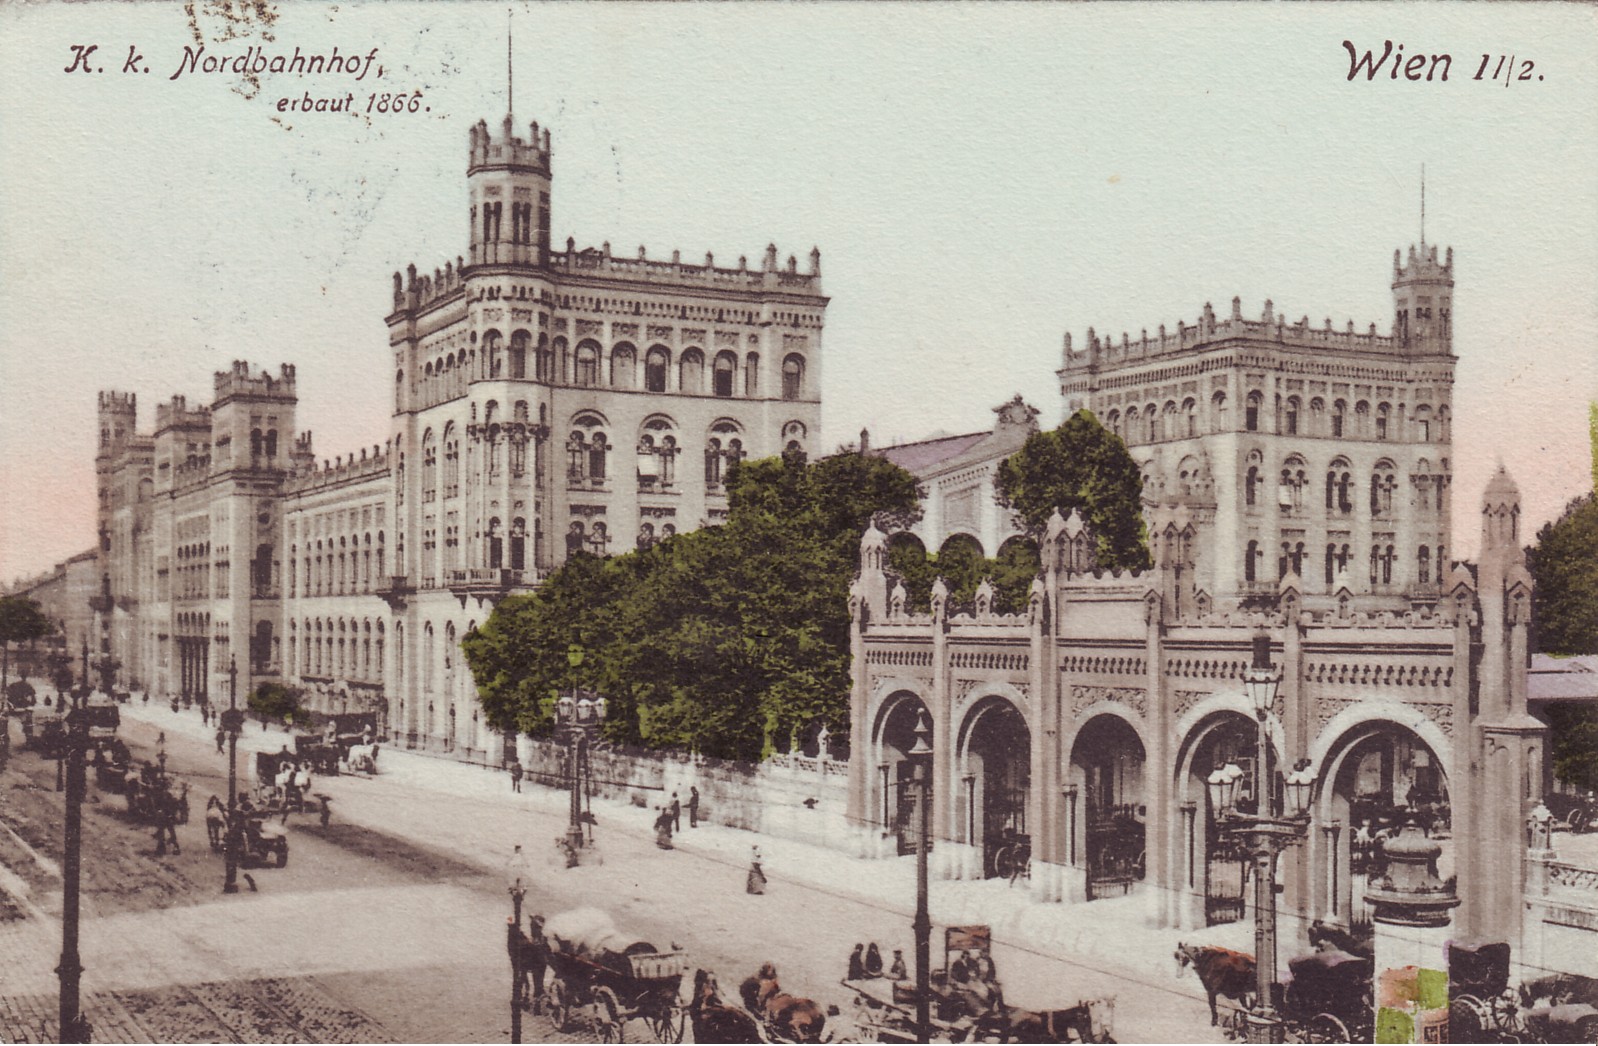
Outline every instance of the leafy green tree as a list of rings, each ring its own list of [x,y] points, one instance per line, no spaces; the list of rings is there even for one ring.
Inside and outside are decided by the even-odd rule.
[[[1560,518],[1540,528],[1534,545],[1527,550],[1528,565],[1535,582],[1535,605],[1538,648],[1545,653],[1557,655],[1598,654],[1598,501],[1590,494],[1571,500]],[[1598,709],[1585,703],[1553,702],[1545,707],[1550,725],[1554,774],[1560,780],[1585,789],[1598,789]]]
[[[263,723],[269,719],[286,721],[299,709],[302,692],[298,689],[275,683],[261,683],[247,698],[247,708],[254,713]]]
[[[819,721],[837,732],[846,727],[849,677],[847,588],[857,566],[859,535],[874,517],[887,527],[909,525],[918,510],[915,478],[885,460],[848,452],[810,464],[800,455],[733,464],[726,477],[730,509],[727,523],[673,537],[650,548],[608,558],[574,555],[528,596],[505,600],[463,645],[490,723],[540,734],[550,728],[552,703],[559,689],[581,686],[604,692],[610,709],[604,733],[614,741],[687,749],[722,757],[757,759]],[[579,664],[567,656],[573,646],[583,652]]]
[[[1098,538],[1097,561],[1108,568],[1145,569],[1151,565],[1141,510],[1142,485],[1139,469],[1120,439],[1102,427],[1090,411],[1077,411],[1055,430],[1033,433],[1020,450],[1000,465],[997,478],[998,502],[1014,511],[1022,527],[1035,539],[1040,539],[1055,508],[1065,515],[1077,508]]]
[[[1535,605],[1539,650],[1556,655],[1598,654],[1598,501],[1590,494],[1572,500],[1558,520],[1544,525],[1537,534],[1536,543],[1528,551],[1528,566],[1536,582]]]

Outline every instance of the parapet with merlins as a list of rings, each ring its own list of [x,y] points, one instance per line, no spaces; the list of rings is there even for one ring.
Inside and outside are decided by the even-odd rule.
[[[116,414],[136,416],[136,393],[124,393],[112,390],[104,390],[98,393],[98,409],[101,414]]]
[[[369,479],[388,474],[390,458],[389,445],[375,445],[369,450],[363,448],[358,452],[324,461],[318,466],[313,456],[302,460],[300,451],[310,454],[310,433],[305,433],[296,444],[297,471],[286,481],[284,493],[302,493],[333,486]]]
[[[1243,317],[1240,299],[1234,296],[1230,315],[1219,319],[1211,303],[1206,303],[1194,325],[1178,320],[1173,330],[1161,324],[1152,337],[1145,327],[1136,340],[1123,331],[1119,341],[1111,337],[1101,337],[1089,327],[1084,347],[1074,347],[1071,333],[1064,334],[1062,377],[1069,372],[1086,372],[1184,352],[1198,352],[1228,341],[1241,340],[1319,351],[1330,350],[1387,354],[1401,352],[1392,335],[1378,334],[1375,322],[1364,331],[1357,330],[1351,318],[1342,329],[1335,328],[1329,316],[1321,326],[1313,326],[1307,315],[1293,322],[1268,299],[1258,320]]]
[[[546,176],[550,174],[551,140],[548,128],[541,129],[537,121],[531,123],[527,140],[515,136],[513,118],[509,114],[503,119],[501,136],[495,139],[485,119],[469,127],[469,154],[468,175],[484,170],[517,168],[533,170]]]
[[[286,363],[280,364],[278,375],[265,368],[255,369],[248,361],[234,360],[229,370],[214,372],[214,403],[218,404],[235,397],[292,401],[296,398],[295,365]]]
[[[209,429],[211,422],[211,413],[209,408],[203,406],[192,409],[188,407],[186,396],[179,394],[172,396],[170,402],[156,405],[155,434],[171,429],[193,429],[200,428]]]
[[[1452,284],[1454,260],[1452,247],[1448,247],[1440,262],[1438,245],[1428,245],[1422,242],[1418,248],[1412,243],[1408,249],[1407,262],[1401,249],[1394,249],[1394,284],[1403,281],[1438,281]]]

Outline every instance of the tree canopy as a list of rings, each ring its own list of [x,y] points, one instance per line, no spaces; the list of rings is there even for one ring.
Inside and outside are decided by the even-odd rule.
[[[1079,410],[1054,430],[1032,433],[1021,449],[1000,465],[997,477],[997,496],[1000,504],[1013,510],[1018,521],[1033,539],[1040,539],[1055,508],[1065,515],[1077,508],[1097,538],[1097,560],[1102,567],[1124,569],[1144,569],[1151,565],[1141,510],[1142,475],[1120,438],[1102,427],[1091,412]]]
[[[1572,500],[1558,520],[1544,525],[1537,534],[1536,543],[1528,551],[1528,565],[1536,583],[1535,604],[1539,650],[1556,655],[1598,654],[1598,501],[1590,494]]]
[[[613,741],[694,750],[708,755],[754,760],[819,722],[840,733],[847,726],[849,678],[847,591],[857,565],[860,534],[875,517],[884,528],[907,526],[919,512],[915,478],[886,460],[850,452],[808,463],[801,454],[734,464],[727,477],[728,522],[675,536],[648,548],[604,559],[577,553],[545,579],[535,593],[504,600],[483,626],[462,641],[489,723],[536,734],[548,731],[557,691],[580,686],[603,692],[610,708],[604,731]]]
[[[25,642],[45,637],[55,632],[54,626],[35,600],[19,596],[0,597],[0,643]]]
[[[1598,654],[1598,501],[1590,494],[1571,501],[1559,519],[1542,527],[1526,557],[1536,585],[1535,602],[1538,647],[1542,652],[1555,655]],[[1553,770],[1558,779],[1585,789],[1598,789],[1598,709],[1589,703],[1551,702],[1545,709],[1551,728]]]

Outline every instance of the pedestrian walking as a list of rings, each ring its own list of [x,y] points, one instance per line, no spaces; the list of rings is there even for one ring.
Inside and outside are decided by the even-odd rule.
[[[674,832],[680,832],[681,828],[681,805],[677,793],[673,791],[669,808],[671,816]]]
[[[223,728],[218,727],[216,734],[216,749],[219,755],[223,752],[224,748],[225,732]]]
[[[510,765],[510,776],[513,792],[516,793],[521,793],[521,784],[523,776],[523,769],[519,761],[513,761]]]
[[[507,951],[514,973],[513,988],[514,1001],[517,1006],[522,1005],[526,997],[527,987],[527,971],[521,960],[526,950],[527,941],[514,917],[508,917],[507,922]]]
[[[767,879],[762,866],[762,857],[760,849],[757,845],[752,848],[751,865],[746,878],[746,892],[753,895],[764,895]]]
[[[548,961],[548,945],[544,935],[545,918],[537,914],[530,916],[527,942],[523,955],[523,973],[531,978],[532,996],[532,1011],[535,1015],[541,1012],[545,978]]]
[[[656,846],[662,849],[673,849],[671,812],[666,808],[657,808],[658,815],[654,823],[656,834]]]
[[[181,851],[175,831],[176,803],[172,796],[163,790],[155,792],[154,799],[156,856],[165,857],[167,848],[167,840],[170,839],[173,855],[180,855]]]
[[[690,815],[690,827],[696,828],[698,824],[700,800],[700,795],[696,785],[690,788],[690,797],[688,803],[688,807]]]

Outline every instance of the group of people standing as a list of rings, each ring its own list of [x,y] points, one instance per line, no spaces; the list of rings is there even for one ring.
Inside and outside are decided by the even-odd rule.
[[[545,918],[541,915],[529,915],[528,931],[524,934],[514,918],[507,919],[507,949],[517,975],[516,988],[518,1004],[536,1014],[541,1012],[545,978],[549,960],[549,949],[544,933]]]
[[[669,804],[656,808],[657,815],[653,826],[656,833],[656,845],[662,849],[674,849],[672,840],[674,834],[681,831],[683,804],[679,798],[678,792],[673,791]],[[687,807],[689,814],[689,826],[697,829],[699,822],[700,795],[696,786],[691,788]]]
[[[854,980],[874,979],[884,977],[897,982],[908,980],[908,972],[900,949],[893,950],[893,961],[885,972],[881,951],[876,942],[871,942],[868,946],[857,942],[849,959],[847,979]]]

